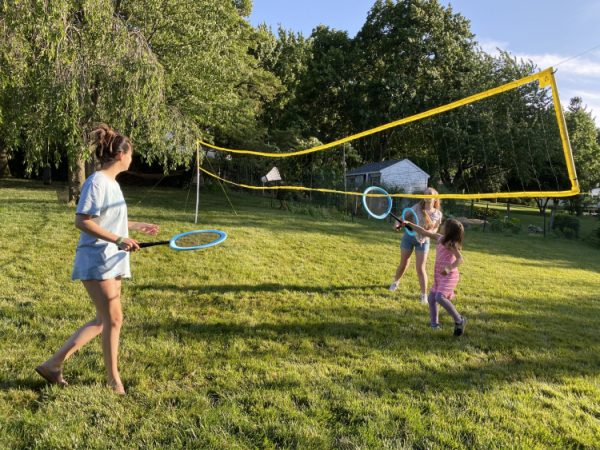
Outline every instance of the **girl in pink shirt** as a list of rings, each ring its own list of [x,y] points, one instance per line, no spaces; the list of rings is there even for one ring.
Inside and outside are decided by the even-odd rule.
[[[455,322],[454,335],[459,336],[463,334],[466,321],[466,317],[460,315],[451,301],[455,295],[454,290],[458,284],[459,278],[458,266],[464,261],[461,253],[464,236],[464,228],[461,222],[454,219],[446,219],[441,228],[442,234],[430,231],[408,221],[403,222],[402,226],[409,225],[419,233],[437,241],[434,277],[434,282],[431,288],[428,298],[431,325],[432,329],[439,329],[439,304],[451,315]]]

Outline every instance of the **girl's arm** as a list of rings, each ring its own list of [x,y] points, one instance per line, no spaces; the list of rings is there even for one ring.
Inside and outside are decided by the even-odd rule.
[[[80,230],[94,237],[108,242],[117,244],[120,249],[127,251],[140,249],[138,243],[133,239],[119,236],[102,227],[92,220],[94,216],[83,214],[76,214],[75,219],[75,226]],[[116,242],[120,239],[120,243]]]
[[[422,235],[428,237],[438,240],[442,235],[436,232],[434,232],[425,229],[420,226],[413,223],[409,221],[404,221],[402,225],[404,226],[408,225],[415,231],[416,231]]]
[[[455,262],[445,267],[442,271],[442,275],[448,275],[451,271],[455,269],[461,264],[464,262],[464,259],[461,252],[457,249],[452,247],[453,248],[450,248],[451,253],[455,256],[456,259]]]
[[[92,220],[94,216],[82,214],[76,214],[75,219],[75,227],[84,232],[96,238],[104,240],[108,242],[115,243],[119,236],[105,229]]]

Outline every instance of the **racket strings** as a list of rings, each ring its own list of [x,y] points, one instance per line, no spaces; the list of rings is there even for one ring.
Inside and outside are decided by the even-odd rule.
[[[377,215],[381,215],[386,213],[389,207],[389,198],[385,197],[366,197],[365,202],[366,207],[372,214]]]
[[[209,232],[205,232],[201,233],[195,233],[182,236],[178,237],[175,241],[176,245],[182,248],[191,248],[200,246],[208,244],[217,240],[220,238],[220,234]]]

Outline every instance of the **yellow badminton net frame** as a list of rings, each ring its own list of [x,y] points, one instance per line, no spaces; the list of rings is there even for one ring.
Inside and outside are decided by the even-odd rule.
[[[342,138],[338,140],[307,149],[284,153],[265,152],[224,148],[200,140],[196,141],[198,146],[206,147],[217,151],[274,158],[284,158],[298,156],[330,149],[354,140],[442,113],[516,88],[537,81],[540,88],[550,87],[561,141],[571,186],[571,190],[553,191],[525,191],[465,194],[392,194],[393,197],[412,198],[469,199],[555,197],[567,197],[576,195],[580,193],[580,189],[576,174],[573,156],[565,121],[560,101],[553,68],[551,67],[537,73],[473,95],[445,105]],[[337,194],[361,196],[363,193],[321,188],[312,188],[300,186],[258,186],[236,183],[222,178],[200,166],[201,171],[210,176],[223,182],[243,188],[257,190],[269,189],[280,190],[312,191]]]

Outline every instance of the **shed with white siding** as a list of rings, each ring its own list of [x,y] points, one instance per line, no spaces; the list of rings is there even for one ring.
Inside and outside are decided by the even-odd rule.
[[[419,193],[425,190],[428,186],[429,174],[424,171],[418,166],[408,159],[401,160],[393,160],[371,163],[354,169],[347,173],[346,177],[348,186],[355,187],[371,185],[376,185],[385,187],[391,190],[400,190],[406,193]]]

